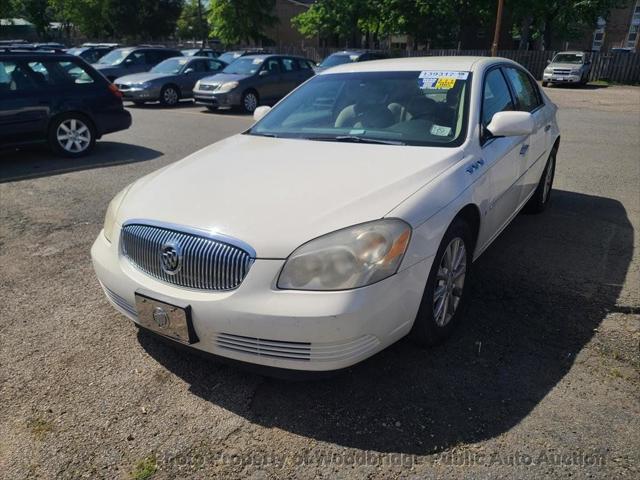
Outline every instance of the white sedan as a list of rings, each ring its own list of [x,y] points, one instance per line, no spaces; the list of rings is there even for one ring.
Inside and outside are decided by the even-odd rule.
[[[326,371],[348,367],[367,358],[408,334],[422,346],[443,342],[462,319],[471,265],[522,209],[541,213],[549,202],[560,138],[555,107],[526,70],[506,58],[428,57],[352,63],[328,69],[308,81],[271,109],[262,106],[254,113],[257,121],[251,129],[205,148],[126,187],[110,203],[103,228],[92,248],[93,266],[110,302],[139,326],[190,347],[222,357],[279,369]]]

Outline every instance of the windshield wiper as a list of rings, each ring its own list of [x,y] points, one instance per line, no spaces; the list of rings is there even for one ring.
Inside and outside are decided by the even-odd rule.
[[[278,135],[271,133],[257,133],[249,131],[247,133],[251,135],[267,137],[274,138],[278,138]]]
[[[337,136],[323,136],[305,137],[309,140],[324,141],[333,141],[349,143],[362,143],[373,144],[396,145],[405,145],[405,143],[400,141],[376,139],[372,138],[358,136],[352,135],[341,135]]]

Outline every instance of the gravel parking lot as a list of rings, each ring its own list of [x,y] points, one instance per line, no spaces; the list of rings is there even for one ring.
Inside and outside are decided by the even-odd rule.
[[[44,149],[0,153],[0,471],[3,478],[215,478],[587,478],[639,478],[640,461],[640,250],[637,232],[640,226],[640,89],[631,87],[545,89],[560,106],[562,140],[551,209],[539,216],[520,215],[475,265],[467,322],[447,345],[424,352],[404,340],[346,373],[327,380],[300,383],[269,379],[176,350],[139,331],[107,303],[94,275],[88,250],[102,226],[105,209],[113,195],[133,180],[251,125],[251,117],[233,113],[211,114],[188,102],[170,111],[154,105],[131,109],[135,124],[130,130],[105,137],[91,157],[78,160],[55,159]]]

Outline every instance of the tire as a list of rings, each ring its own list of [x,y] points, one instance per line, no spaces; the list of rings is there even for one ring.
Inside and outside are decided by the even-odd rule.
[[[550,201],[555,172],[556,158],[557,151],[554,147],[549,157],[547,163],[534,193],[525,206],[523,210],[526,213],[538,214],[543,212],[547,207]]]
[[[179,91],[175,86],[171,85],[166,85],[161,89],[159,101],[162,105],[171,107],[177,105],[180,99],[180,95]]]
[[[448,339],[464,315],[474,243],[475,243],[470,225],[463,218],[457,217],[451,224],[444,235],[433,262],[415,321],[409,336],[417,344],[424,347],[438,345]],[[451,262],[457,263],[453,269],[448,267]],[[452,259],[451,252],[456,252]],[[453,307],[453,315],[449,314]],[[455,273],[449,274],[452,269]],[[442,294],[437,296],[438,291]]]
[[[91,120],[83,114],[77,113],[69,113],[56,117],[49,126],[48,143],[52,150],[59,155],[72,158],[80,157],[91,152],[95,146],[96,136],[96,130]]]
[[[543,87],[547,87],[549,83],[546,81],[542,81],[542,85]]]
[[[249,90],[243,93],[241,103],[242,101],[242,109],[247,113],[253,113],[259,105],[259,97],[257,92],[253,90]]]
[[[206,109],[210,112],[215,112],[219,109],[217,107],[213,106],[206,106]]]

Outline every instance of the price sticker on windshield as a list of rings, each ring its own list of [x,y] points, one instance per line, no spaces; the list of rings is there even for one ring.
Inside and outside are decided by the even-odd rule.
[[[418,83],[421,89],[427,89],[448,90],[453,88],[458,80],[467,80],[469,72],[459,71],[420,71]]]

